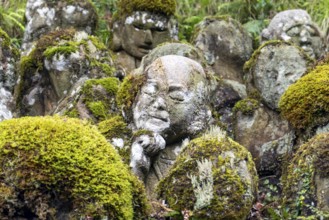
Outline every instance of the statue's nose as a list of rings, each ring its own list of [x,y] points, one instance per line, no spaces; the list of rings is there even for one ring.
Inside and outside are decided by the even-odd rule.
[[[166,104],[165,100],[161,97],[157,97],[154,102],[153,105],[153,107],[157,109],[158,110],[165,110],[166,108]]]
[[[301,43],[309,43],[310,41],[311,36],[310,35],[309,31],[308,31],[305,29],[303,29],[300,33],[300,39]]]
[[[153,42],[153,38],[152,33],[150,29],[146,30],[145,31],[145,37],[144,42],[149,45],[151,45]]]

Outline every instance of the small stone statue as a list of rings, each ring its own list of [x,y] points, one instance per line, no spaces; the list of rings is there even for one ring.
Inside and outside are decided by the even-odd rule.
[[[271,21],[268,27],[262,31],[261,37],[262,41],[273,40],[279,40],[288,41],[293,43],[302,48],[306,53],[313,58],[318,59],[325,51],[325,47],[324,38],[319,28],[311,19],[310,15],[306,11],[299,9],[294,10],[288,10],[278,13]]]
[[[207,82],[206,75],[201,65],[195,61],[185,57],[173,55],[169,55],[158,58],[149,66],[144,71],[146,78],[138,94],[132,107],[133,113],[133,124],[136,130],[147,130],[143,134],[135,137],[132,146],[131,165],[134,172],[140,179],[144,181],[149,192],[153,190],[155,183],[162,178],[169,168],[172,165],[181,149],[182,141],[187,138],[192,138],[206,128],[210,122],[211,114],[207,104]]]
[[[116,16],[114,16],[114,21],[112,25],[113,33],[112,45],[111,46],[114,52],[117,52],[117,62],[123,71],[130,71],[138,67],[143,56],[147,54],[158,45],[162,43],[173,39],[177,39],[177,28],[172,18],[176,8],[175,1],[171,0],[154,1],[147,1],[147,4],[137,0],[121,0],[118,4],[118,11]]]

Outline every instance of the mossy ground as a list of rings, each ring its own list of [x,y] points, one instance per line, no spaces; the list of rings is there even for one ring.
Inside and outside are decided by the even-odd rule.
[[[329,89],[328,85],[329,81],[329,64],[325,65],[319,65],[313,70],[309,73],[290,86],[282,96],[279,103],[279,107],[284,118],[286,118],[295,128],[300,129],[305,129],[311,127],[328,124],[329,120],[328,118],[329,112]]]
[[[167,177],[162,180],[159,184],[157,190],[160,197],[168,202],[169,207],[179,212],[186,209],[192,211],[196,201],[196,197],[193,191],[193,187],[188,175],[198,175],[196,168],[196,161],[204,159],[210,160],[213,165],[212,169],[214,194],[211,204],[199,210],[194,210],[192,219],[244,219],[248,213],[252,205],[254,197],[251,192],[255,193],[257,182],[257,174],[250,153],[244,148],[227,137],[220,139],[217,137],[201,137],[191,141],[187,147],[181,153]],[[239,166],[240,161],[245,161],[248,165],[248,171],[252,177],[252,183],[242,180],[234,166]],[[236,157],[233,161],[230,157],[225,157],[225,152],[233,152]]]
[[[105,138],[93,127],[79,120],[59,117],[27,117],[23,118],[8,120],[0,123],[0,160],[2,165],[0,174],[1,178],[0,191],[7,196],[0,196],[1,214],[2,218],[13,218],[23,214],[18,210],[27,210],[39,219],[55,218],[59,208],[65,204],[65,210],[77,217],[87,214],[99,216],[107,216],[112,219],[133,219],[134,211],[138,211],[135,216],[146,216],[146,198],[142,187],[129,172],[112,146],[108,144]],[[48,207],[43,209],[40,207]]]
[[[318,175],[322,178],[329,178],[329,133],[317,135],[299,148],[291,161],[291,162],[282,178],[284,187],[283,192],[284,198],[282,207],[288,208],[291,215],[295,219],[299,216],[309,216],[309,219],[319,219],[315,212],[317,204],[315,179],[315,175]]]

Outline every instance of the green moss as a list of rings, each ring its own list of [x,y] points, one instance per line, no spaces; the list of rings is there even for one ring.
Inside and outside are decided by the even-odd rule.
[[[9,49],[11,44],[10,41],[10,39],[7,33],[1,28],[0,29],[0,33],[1,43],[1,47],[7,49]]]
[[[286,118],[295,128],[302,129],[328,123],[329,107],[329,89],[328,85],[329,81],[329,65],[322,65],[317,67],[312,71],[300,79],[295,83],[290,86],[282,96],[279,102],[279,107],[284,118]]]
[[[108,63],[103,63],[99,61],[95,60],[92,60],[90,66],[93,68],[97,69],[97,72],[102,71],[100,72],[104,72],[106,76],[110,77],[113,76],[114,71],[115,73],[115,68],[111,66],[110,67]]]
[[[133,12],[138,11],[146,11],[163,14],[166,15],[174,15],[174,14],[176,10],[176,1],[174,0],[121,0],[117,3],[118,11],[118,17],[120,17],[124,18],[132,14]]]
[[[95,79],[87,80],[84,85],[82,91],[83,89],[83,93],[88,96],[93,96],[92,88],[95,86],[102,86],[106,91],[108,93],[111,95],[116,95],[118,91],[119,87],[119,83],[120,83],[118,79],[114,77],[107,77],[109,78]]]
[[[247,98],[242,100],[241,100],[236,103],[233,108],[233,111],[236,112],[240,112],[245,115],[251,115],[253,114],[255,110],[259,108],[259,102],[257,100],[249,98]]]
[[[252,71],[252,70],[256,63],[259,55],[261,54],[261,50],[266,47],[270,45],[272,46],[276,46],[278,47],[282,45],[289,45],[293,46],[294,45],[301,53],[307,62],[307,66],[312,66],[316,60],[312,59],[308,54],[307,55],[303,49],[297,46],[292,43],[279,40],[271,40],[264,43],[256,50],[254,52],[251,57],[244,65],[243,69],[245,73],[248,72]]]
[[[87,105],[88,108],[95,117],[100,119],[103,120],[105,119],[107,115],[107,111],[106,107],[104,103],[100,101],[95,101],[97,102],[88,102]]]
[[[64,115],[71,118],[79,118],[79,113],[77,109],[75,108],[71,109],[70,110],[65,112]]]
[[[128,112],[131,108],[134,101],[140,89],[145,82],[146,78],[145,75],[139,74],[141,75],[129,75],[125,77],[123,82],[120,86],[116,98],[118,106],[122,108],[125,112]]]
[[[143,194],[143,188],[136,189],[136,178],[131,175],[112,146],[108,144],[105,138],[93,127],[79,120],[60,117],[27,117],[18,119],[7,120],[0,123],[0,158],[1,164],[0,175],[1,189],[16,199],[11,201],[10,197],[1,199],[5,206],[18,212],[8,215],[5,208],[0,214],[1,218],[13,218],[23,210],[30,212],[40,219],[50,218],[54,219],[60,205],[65,205],[74,218],[88,214],[95,216],[107,216],[112,219],[132,219],[137,206],[145,208],[146,204],[133,204],[133,202],[145,202],[139,197],[133,198],[138,190]],[[47,209],[41,209],[37,207],[47,207]],[[142,214],[146,210],[141,210]]]
[[[46,49],[43,54],[45,58],[50,59],[54,56],[57,55],[65,55],[63,56],[67,57],[72,53],[76,52],[78,50],[78,46],[76,45],[70,44],[72,45],[62,45],[51,47]]]
[[[248,214],[253,202],[257,186],[257,176],[254,163],[250,154],[245,148],[222,134],[215,132],[212,134],[208,134],[196,139],[192,140],[188,145],[181,153],[169,173],[159,184],[157,189],[159,196],[168,202],[170,208],[179,212],[183,210],[194,210],[192,219],[244,219]],[[212,162],[213,190],[213,196],[209,205],[197,210],[194,209],[197,198],[194,192],[190,177],[192,175],[196,176],[201,175],[197,169],[197,162],[206,159]],[[251,181],[241,177],[237,168],[243,161],[247,164],[247,170],[251,176]],[[233,154],[234,157],[228,156]]]
[[[317,198],[315,175],[317,175],[322,178],[329,179],[329,133],[324,133],[313,138],[299,148],[290,163],[285,174],[282,177],[284,187],[283,192],[284,198],[283,203],[283,207],[289,208],[291,214],[293,214],[295,218],[299,216],[308,216],[313,215],[317,205],[322,206]]]
[[[116,138],[123,138],[126,136],[130,136],[131,134],[131,132],[127,124],[126,124],[121,116],[115,116],[99,123],[98,126],[98,127],[100,131],[107,139]]]
[[[133,133],[133,138],[134,138],[144,135],[149,135],[153,136],[153,132],[152,131],[141,129],[143,130],[139,130]]]

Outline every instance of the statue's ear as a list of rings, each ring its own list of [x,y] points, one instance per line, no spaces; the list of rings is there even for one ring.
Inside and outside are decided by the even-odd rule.
[[[118,21],[114,21],[112,25],[112,37],[111,41],[110,46],[113,51],[118,51],[122,49],[121,36],[122,25],[120,20],[116,20]]]

